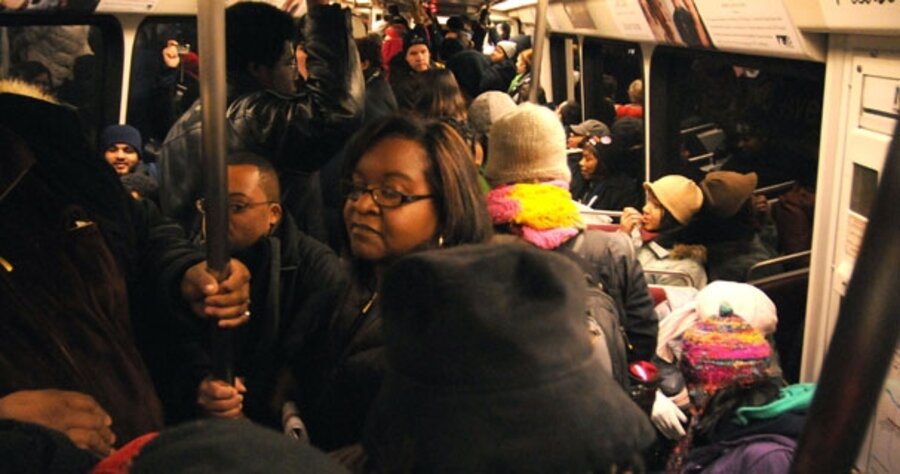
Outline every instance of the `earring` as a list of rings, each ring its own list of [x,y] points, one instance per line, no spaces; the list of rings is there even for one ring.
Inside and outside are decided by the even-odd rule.
[[[443,248],[444,246],[444,239],[443,235],[440,235],[437,242],[439,248]]]

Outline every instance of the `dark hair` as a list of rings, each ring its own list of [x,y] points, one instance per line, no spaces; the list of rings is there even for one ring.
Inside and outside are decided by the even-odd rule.
[[[416,110],[425,117],[438,118],[450,118],[461,121],[467,121],[467,112],[465,100],[453,73],[448,69],[430,69],[424,72],[421,90],[415,105]]]
[[[618,85],[616,78],[614,76],[607,74],[603,74],[601,82],[601,90],[603,97],[608,98],[614,99],[617,91]]]
[[[510,39],[511,27],[508,23],[504,22],[500,22],[497,26],[500,36],[501,40],[506,40]]]
[[[394,25],[398,25],[403,26],[407,31],[409,28],[409,24],[405,17],[404,17],[398,13],[397,15],[394,15],[390,17],[389,24]]]
[[[563,104],[560,113],[562,122],[564,126],[568,126],[580,123],[582,121],[581,116],[581,106],[579,102],[572,101],[574,102],[567,102]]]
[[[380,37],[376,34],[370,34],[364,37],[355,39],[358,52],[360,57],[360,61],[369,61],[370,68],[378,70],[382,69],[383,63],[381,49],[381,44]]]
[[[626,169],[625,162],[626,156],[625,152],[620,143],[615,140],[610,136],[603,136],[591,135],[582,140],[580,145],[583,149],[587,149],[591,151],[597,159],[598,165],[596,174],[601,171],[605,172],[602,176],[610,176],[623,173]]]
[[[260,2],[241,2],[226,8],[226,35],[227,69],[234,72],[242,72],[252,63],[272,68],[283,56],[285,42],[291,41],[295,33],[294,22],[289,14],[269,4]]]
[[[681,229],[684,225],[677,221],[674,217],[669,210],[663,207],[664,211],[661,219],[660,224],[658,231],[664,234],[674,234]]]
[[[452,31],[457,30],[462,30],[465,28],[465,24],[462,18],[458,16],[454,16],[447,19],[446,24],[447,29]]]
[[[695,428],[695,435],[694,442],[708,442],[724,423],[729,422],[738,408],[743,407],[752,407],[766,405],[778,398],[782,384],[780,378],[771,377],[750,385],[742,384],[732,384],[718,391],[707,401],[700,418]]]
[[[466,48],[462,41],[457,38],[449,38],[443,40],[439,48],[440,60],[447,61],[458,53],[466,50]]]
[[[227,166],[248,165],[258,167],[260,174],[260,181],[259,185],[265,194],[267,199],[271,201],[280,202],[280,184],[277,172],[271,162],[264,156],[248,151],[240,151],[232,153],[227,157]]]
[[[307,15],[304,15],[295,21],[294,33],[293,40],[295,47],[299,47],[304,48],[305,39],[306,35],[306,31]]]
[[[52,75],[49,69],[42,63],[38,61],[27,61],[13,66],[10,71],[10,76],[14,78],[20,79],[30,83],[33,83],[36,78],[42,74],[46,74],[52,86]]]
[[[348,145],[342,176],[345,180],[350,179],[356,166],[366,152],[387,138],[400,138],[413,141],[425,150],[428,163],[425,175],[432,194],[439,221],[439,230],[445,245],[450,246],[487,241],[491,237],[493,226],[479,187],[477,172],[466,145],[457,133],[450,126],[435,120],[399,115],[393,115],[368,125],[353,137]]]
[[[686,224],[680,223],[662,203],[657,197],[660,207],[663,211],[660,221],[659,228],[654,231],[659,234],[654,241],[664,246],[671,246],[677,243],[681,243],[685,240],[690,240],[687,236],[696,229],[693,221]],[[654,193],[648,190],[647,193]]]

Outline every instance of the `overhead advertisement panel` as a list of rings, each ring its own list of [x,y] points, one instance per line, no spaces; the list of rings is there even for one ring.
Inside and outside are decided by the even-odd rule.
[[[98,0],[0,0],[0,13],[16,13],[20,12],[35,13],[55,13],[61,11],[77,11],[75,12],[93,11],[97,6]]]
[[[782,0],[606,0],[605,4],[619,34],[635,41],[646,41],[705,49],[714,49],[750,53],[767,53],[775,56],[805,58],[816,55],[807,49],[809,44],[794,24]]]
[[[900,0],[818,0],[827,30],[841,30],[858,33],[864,32],[897,35],[900,31]]]
[[[708,31],[712,42],[717,48],[749,51],[776,52],[780,55],[803,55],[802,41],[799,33],[793,24],[781,0],[694,0],[698,11]]]
[[[153,11],[157,4],[157,0],[101,0],[97,7],[97,12],[125,12],[144,13]]]
[[[650,26],[650,17],[645,14],[646,8],[644,1],[638,2],[631,0],[610,0],[607,4],[610,11],[610,16],[615,22],[621,34],[635,41],[657,41],[653,32]]]

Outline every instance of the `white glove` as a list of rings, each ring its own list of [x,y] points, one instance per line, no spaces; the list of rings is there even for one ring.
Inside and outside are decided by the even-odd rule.
[[[671,440],[678,440],[686,434],[682,424],[687,421],[687,417],[678,406],[667,397],[659,390],[657,390],[654,403],[652,409],[651,419],[653,423],[662,434]]]

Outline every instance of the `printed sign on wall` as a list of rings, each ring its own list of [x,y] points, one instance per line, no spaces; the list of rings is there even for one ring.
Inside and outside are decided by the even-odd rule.
[[[803,53],[799,33],[791,21],[781,0],[693,0],[713,43],[719,48],[755,51],[776,51],[780,53]]]

